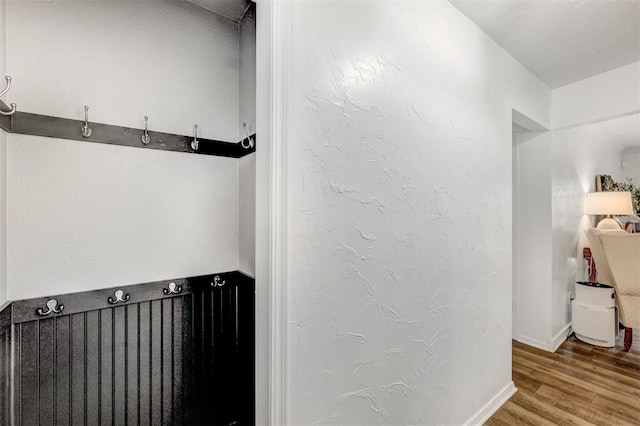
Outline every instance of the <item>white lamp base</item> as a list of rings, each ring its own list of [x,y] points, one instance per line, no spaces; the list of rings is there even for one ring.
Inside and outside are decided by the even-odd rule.
[[[612,230],[621,229],[619,222],[614,219],[610,217],[606,217],[599,222],[597,226],[598,231],[599,230]]]

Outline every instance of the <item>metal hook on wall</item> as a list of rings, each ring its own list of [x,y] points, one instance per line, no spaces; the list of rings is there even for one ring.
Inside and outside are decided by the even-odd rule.
[[[226,281],[221,279],[220,276],[216,275],[214,278],[214,281],[210,283],[212,287],[223,287],[226,283]]]
[[[198,125],[196,124],[194,124],[194,139],[191,143],[191,148],[195,151],[197,151],[199,147],[199,141],[197,140],[198,130]]]
[[[254,146],[254,142],[249,133],[250,133],[250,127],[248,132],[247,127],[247,123],[243,121],[243,129],[244,127],[247,143],[247,145],[245,145],[245,140],[244,138],[241,142],[241,146],[245,149],[253,148]]]
[[[17,106],[17,104],[13,103],[10,104],[11,110],[9,111],[4,111],[0,110],[0,114],[7,116],[12,115],[16,112]],[[5,89],[1,92],[0,93],[0,97],[7,93],[9,90],[11,86],[11,82],[12,80],[10,76],[5,76],[5,79],[7,83]]]
[[[5,76],[5,79],[7,83],[5,89],[1,92],[0,93],[0,97],[7,93],[10,90],[12,78],[9,76]]]
[[[88,106],[84,106],[85,114],[85,122],[81,129],[83,137],[87,138],[91,136],[92,132],[91,128],[89,128],[88,119],[88,112],[89,108]]]
[[[57,313],[55,314],[61,313],[64,309],[64,305],[60,304],[61,305],[58,305],[58,301],[55,299],[51,299],[46,302],[47,309],[45,312],[42,308],[38,308],[36,312],[39,316],[46,316],[52,313]]]
[[[163,292],[165,295],[176,294],[180,294],[182,290],[182,286],[177,285],[175,282],[171,282],[168,286],[168,290],[167,288],[163,288]]]
[[[143,144],[146,145],[150,143],[150,137],[148,133],[148,116],[144,116],[145,126],[144,133],[141,139]]]
[[[130,295],[129,294],[125,294],[122,290],[116,290],[114,294],[115,298],[111,297],[108,297],[108,303],[110,304],[123,303],[129,300],[130,299]]]

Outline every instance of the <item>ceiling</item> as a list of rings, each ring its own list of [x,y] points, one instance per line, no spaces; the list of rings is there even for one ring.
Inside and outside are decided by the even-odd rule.
[[[186,0],[205,9],[227,18],[235,22],[239,22],[246,12],[251,4],[251,0]]]
[[[640,60],[640,0],[450,0],[450,2],[515,58],[551,88],[556,88]]]

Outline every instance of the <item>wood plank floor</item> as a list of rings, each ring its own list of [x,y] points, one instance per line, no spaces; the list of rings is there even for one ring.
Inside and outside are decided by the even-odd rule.
[[[640,350],[634,349],[627,353],[622,351],[621,343],[614,348],[602,348],[589,345],[571,337],[554,353],[544,351],[513,341],[513,380],[519,391],[490,418],[486,425],[636,425],[640,425]]]

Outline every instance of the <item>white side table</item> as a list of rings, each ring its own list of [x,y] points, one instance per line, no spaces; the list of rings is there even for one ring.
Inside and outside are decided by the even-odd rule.
[[[577,282],[575,289],[575,298],[572,302],[572,327],[576,337],[580,340],[593,345],[605,347],[614,347],[618,334],[618,314],[615,305],[615,293],[613,287],[605,284],[586,282]]]

